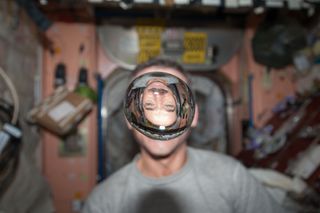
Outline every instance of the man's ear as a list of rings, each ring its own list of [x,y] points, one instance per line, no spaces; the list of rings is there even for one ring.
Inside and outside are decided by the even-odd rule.
[[[195,108],[195,112],[191,126],[192,127],[196,127],[198,123],[199,113],[198,109],[198,105],[196,104]]]

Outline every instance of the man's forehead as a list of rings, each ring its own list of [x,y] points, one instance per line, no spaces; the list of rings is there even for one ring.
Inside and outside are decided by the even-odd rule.
[[[147,73],[157,72],[161,72],[166,73],[173,75],[187,83],[188,81],[187,77],[184,74],[177,70],[173,68],[168,67],[156,66],[150,66],[152,67],[148,67],[138,72],[134,77],[135,78]]]

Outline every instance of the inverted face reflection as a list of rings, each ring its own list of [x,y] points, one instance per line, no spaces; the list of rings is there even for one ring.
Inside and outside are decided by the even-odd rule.
[[[165,82],[158,80],[150,80],[148,84],[143,93],[143,109],[146,119],[154,125],[163,126],[162,129],[166,126],[172,125],[177,119],[176,102],[173,92],[167,87]]]
[[[179,136],[189,128],[192,122],[194,114],[195,106],[191,91],[185,82],[178,78],[170,74],[161,72],[150,72],[137,77],[129,86],[124,104],[124,112],[129,123],[136,129],[143,134],[151,138],[159,140],[167,140]]]

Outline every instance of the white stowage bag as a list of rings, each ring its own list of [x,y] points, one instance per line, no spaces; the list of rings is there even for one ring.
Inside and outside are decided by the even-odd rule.
[[[271,169],[261,169],[253,168],[249,169],[250,173],[259,181],[265,186],[267,190],[276,201],[282,206],[286,209],[295,212],[302,209],[306,208],[305,206],[301,206],[298,202],[292,199],[288,195],[288,193],[293,193],[298,195],[302,195],[306,191],[308,187],[306,183],[301,179],[297,177],[292,178],[286,175]],[[309,211],[312,212],[314,211]]]

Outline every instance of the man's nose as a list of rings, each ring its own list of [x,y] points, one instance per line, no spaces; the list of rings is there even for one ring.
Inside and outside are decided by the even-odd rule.
[[[155,105],[157,110],[161,110],[163,107],[163,103],[162,105],[163,101],[163,95],[159,94],[155,94]]]

